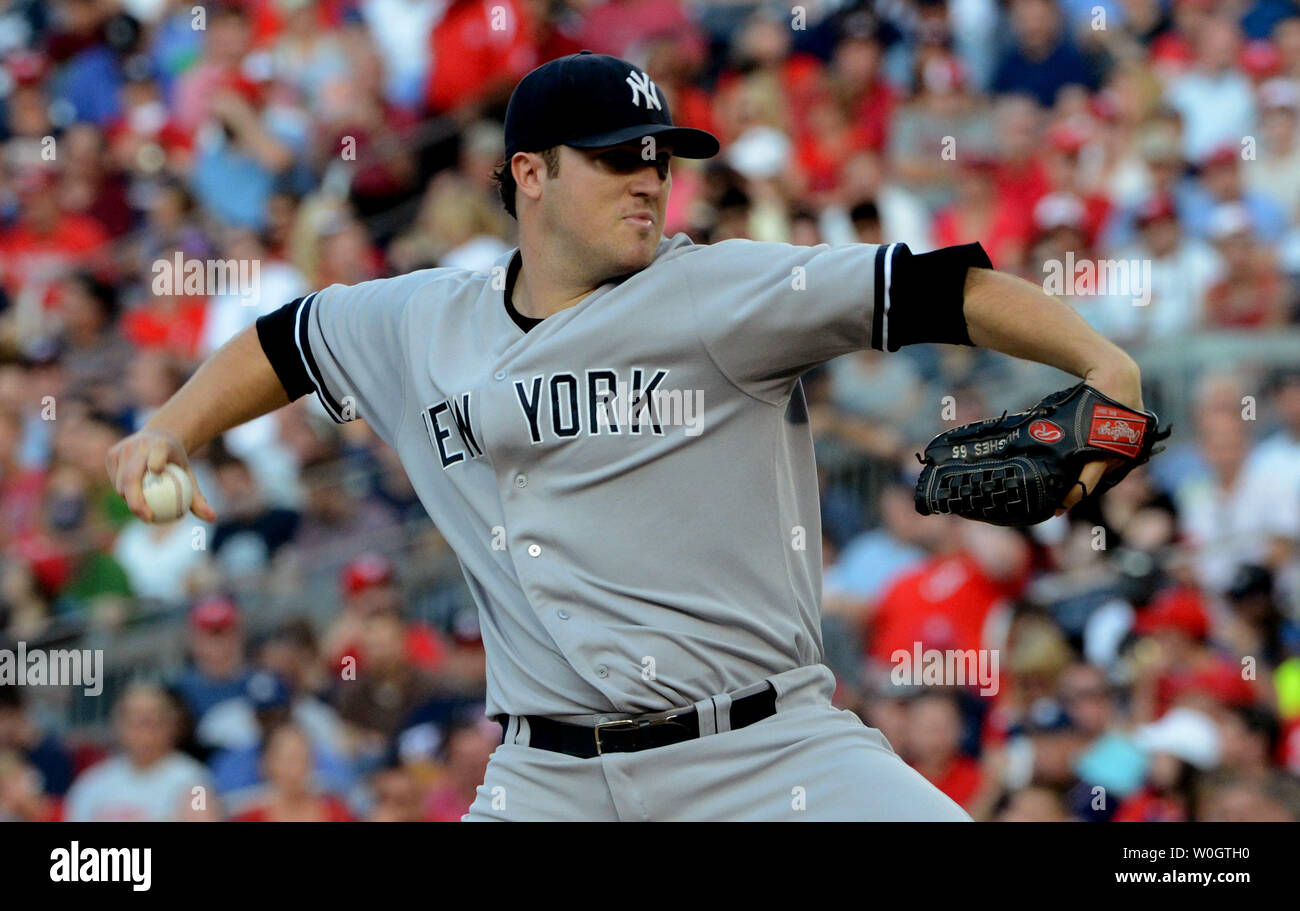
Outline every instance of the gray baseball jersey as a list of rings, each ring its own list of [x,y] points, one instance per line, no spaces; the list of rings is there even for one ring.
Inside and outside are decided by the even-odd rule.
[[[811,433],[800,413],[800,374],[838,355],[868,347],[891,350],[890,275],[909,253],[903,245],[796,246],[737,239],[701,246],[682,234],[662,239],[651,266],[603,285],[574,306],[523,329],[507,298],[520,258],[514,249],[486,273],[438,267],[354,286],[334,285],[285,306],[257,323],[262,344],[291,398],[313,391],[337,421],[362,418],[397,452],[425,508],[458,557],[479,609],[487,660],[487,713],[569,718],[604,713],[649,713],[686,705],[822,659],[819,613],[821,560],[818,494]]]

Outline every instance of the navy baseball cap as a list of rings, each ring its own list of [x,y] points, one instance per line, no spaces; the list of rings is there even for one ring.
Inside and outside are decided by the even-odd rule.
[[[534,152],[562,144],[579,148],[601,148],[638,140],[648,134],[672,141],[674,156],[706,159],[717,154],[721,144],[710,132],[674,125],[664,96],[647,74],[625,60],[584,50],[546,63],[527,74],[514,89],[507,108],[505,123],[505,149],[507,162],[519,151]]]

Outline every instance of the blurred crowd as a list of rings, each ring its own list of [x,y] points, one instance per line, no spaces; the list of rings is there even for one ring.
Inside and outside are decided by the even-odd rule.
[[[803,244],[905,242],[916,252],[980,240],[997,267],[1042,284],[1047,263],[1108,259],[1150,264],[1147,288],[1075,288],[1062,297],[1108,337],[1137,351],[1178,351],[1193,338],[1295,339],[1300,308],[1300,6],[1288,0],[910,0],[792,5],[676,0],[12,0],[0,3],[0,644],[101,645],[115,678],[92,721],[25,688],[0,687],[0,819],[459,819],[501,734],[483,714],[485,675],[472,598],[390,449],[360,422],[337,427],[311,398],[230,432],[194,455],[195,474],[221,519],[149,526],[132,518],[105,478],[106,449],[149,419],[206,356],[259,316],[310,290],[437,266],[484,269],[516,242],[491,174],[502,159],[504,105],[517,79],[543,61],[584,48],[625,57],[650,73],[679,124],[711,130],[723,143],[717,160],[675,160],[665,232],[707,243],[738,237]],[[1065,378],[972,349],[924,347],[843,357],[803,377],[804,397],[822,468],[826,653],[840,682],[837,701],[883,731],[900,754],[980,820],[1300,820],[1300,358],[1200,370],[1169,449],[1100,501],[1024,533],[914,514],[912,454],[936,431],[1033,402]],[[908,686],[891,679],[896,650],[996,650],[996,693],[969,686]],[[159,286],[156,264],[177,256],[259,263],[253,296]],[[167,643],[120,666],[114,648],[125,642]]]

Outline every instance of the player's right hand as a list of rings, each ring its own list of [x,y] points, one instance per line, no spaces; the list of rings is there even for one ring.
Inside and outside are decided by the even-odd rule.
[[[202,493],[188,461],[187,453],[179,442],[165,433],[145,428],[121,440],[109,450],[106,460],[108,477],[133,514],[147,522],[153,522],[153,515],[144,498],[142,487],[146,471],[161,472],[167,463],[176,463],[189,474],[194,493],[190,511],[199,518],[209,522],[217,520],[216,514]]]

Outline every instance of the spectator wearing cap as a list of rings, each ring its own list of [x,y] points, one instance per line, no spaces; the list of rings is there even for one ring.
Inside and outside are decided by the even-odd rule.
[[[997,65],[992,87],[994,93],[1022,93],[1030,95],[1044,108],[1053,108],[1060,89],[1068,85],[1081,85],[1091,90],[1096,88],[1097,80],[1093,66],[1071,41],[1065,29],[1059,7],[1050,0],[1014,0],[1010,5],[1011,28],[1016,42],[1002,56]]]
[[[1046,175],[1051,192],[1070,194],[1079,200],[1083,207],[1082,226],[1087,244],[1094,247],[1098,244],[1099,234],[1111,212],[1112,204],[1108,196],[1094,189],[1086,171],[1085,156],[1090,146],[1091,123],[1081,120],[1072,120],[1057,124],[1047,131],[1046,153],[1043,158]]]
[[[381,614],[390,614],[398,618],[403,628],[403,647],[406,659],[413,667],[432,672],[439,671],[447,657],[448,645],[434,630],[422,623],[401,620],[402,592],[397,583],[395,567],[387,557],[376,552],[367,552],[358,556],[345,565],[340,575],[340,587],[344,605],[326,634],[324,648],[329,666],[336,671],[345,666],[359,669],[365,666],[364,632],[368,619]]]
[[[1206,295],[1215,282],[1222,266],[1218,255],[1210,245],[1198,238],[1186,235],[1179,220],[1174,198],[1166,192],[1156,192],[1142,202],[1135,212],[1136,239],[1133,245],[1120,249],[1116,257],[1122,261],[1150,262],[1150,301],[1143,307],[1126,306],[1122,314],[1127,318],[1122,338],[1137,344],[1173,340],[1198,331],[1204,319]]]
[[[352,816],[346,805],[335,795],[321,792],[315,783],[312,743],[306,732],[291,723],[281,723],[269,732],[261,764],[265,782],[264,793],[231,818],[236,822],[350,822]]]
[[[1192,589],[1174,587],[1161,592],[1138,614],[1134,629],[1138,638],[1133,648],[1131,659],[1136,675],[1133,691],[1134,719],[1145,721],[1161,717],[1172,706],[1190,704],[1210,713],[1225,705],[1250,703],[1257,698],[1256,687],[1242,679],[1239,662],[1210,645],[1210,616],[1200,593]]]
[[[128,688],[115,705],[115,721],[121,752],[83,772],[69,789],[65,805],[65,820],[76,822],[136,821],[172,821],[212,817],[218,806],[208,771],[197,761],[175,750],[180,715],[178,707],[158,686],[138,682]]]
[[[227,745],[215,751],[210,760],[214,782],[225,804],[234,812],[241,812],[259,799],[271,768],[267,764],[275,732],[284,725],[290,725],[305,738],[310,755],[306,777],[314,790],[345,796],[357,782],[354,764],[342,748],[321,738],[298,719],[311,717],[300,711],[294,694],[284,679],[275,673],[259,670],[250,675],[240,697],[214,708],[208,717],[221,724],[200,725],[199,734],[211,741],[225,741]],[[250,731],[238,732],[234,723],[239,719],[232,710],[250,710],[255,724]],[[298,772],[288,776],[297,780]]]
[[[134,178],[156,179],[158,172],[173,175],[188,171],[193,144],[193,136],[167,107],[162,91],[161,74],[153,61],[143,54],[126,59],[123,64],[124,83],[121,89],[121,109],[117,118],[103,129],[111,161],[119,171]],[[204,34],[196,30],[187,29],[191,35]]]
[[[309,735],[312,742],[328,759],[326,766],[346,765],[346,732],[337,712],[324,701],[330,680],[320,659],[314,632],[309,621],[301,617],[277,627],[259,641],[255,649],[254,676],[273,675],[272,684],[284,684],[290,704],[289,718]],[[264,681],[256,685],[249,683],[240,695],[217,703],[204,715],[195,738],[204,746],[228,749],[256,749],[262,736],[259,720],[259,707],[277,709],[282,688]]]
[[[1286,317],[1286,284],[1273,256],[1261,246],[1252,216],[1247,207],[1239,203],[1226,203],[1215,208],[1208,221],[1207,232],[1222,263],[1219,279],[1207,290],[1205,315],[1206,327],[1223,329],[1266,328],[1284,326]]]
[[[207,712],[222,701],[240,696],[245,692],[251,672],[246,663],[242,619],[238,606],[231,598],[219,594],[202,598],[193,605],[189,614],[189,664],[173,684],[196,720],[200,723]]]
[[[1289,220],[1294,222],[1300,214],[1300,138],[1296,135],[1300,122],[1300,84],[1292,80],[1276,78],[1263,83],[1259,88],[1260,126],[1255,159],[1244,164],[1243,182],[1248,189],[1270,195],[1282,205]]]
[[[385,754],[406,720],[421,706],[454,693],[444,681],[408,662],[405,650],[405,631],[401,618],[393,611],[382,611],[366,619],[362,631],[362,651],[365,661],[355,675],[346,670],[336,679],[334,704],[342,718],[352,727],[358,754],[362,761]]]
[[[1185,197],[1186,207],[1184,211],[1189,230],[1204,236],[1213,236],[1220,210],[1225,205],[1239,206],[1243,209],[1253,234],[1268,245],[1276,244],[1282,237],[1288,223],[1288,214],[1276,193],[1255,190],[1243,183],[1243,170],[1254,163],[1243,159],[1243,148],[1237,144],[1228,144],[1216,148],[1199,161],[1199,181]]]
[[[953,201],[961,162],[969,155],[988,157],[996,152],[995,124],[986,105],[969,93],[963,68],[956,57],[934,57],[926,60],[917,76],[918,92],[914,99],[898,110],[891,128],[888,154],[890,163],[900,183],[933,209]]]
[[[1171,78],[1165,93],[1165,101],[1182,115],[1184,126],[1183,138],[1185,155],[1190,160],[1198,162],[1225,144],[1237,145],[1244,136],[1254,135],[1256,124],[1255,101],[1250,80],[1236,67],[1241,40],[1240,28],[1225,14],[1216,14],[1206,19],[1194,35],[1195,64],[1189,71]]]
[[[1222,750],[1220,734],[1213,720],[1202,712],[1189,708],[1176,708],[1153,723],[1140,726],[1135,733],[1136,742],[1150,759],[1144,788],[1121,804],[1113,820],[1119,822],[1185,822],[1199,819],[1197,781],[1203,773],[1218,766]]]

